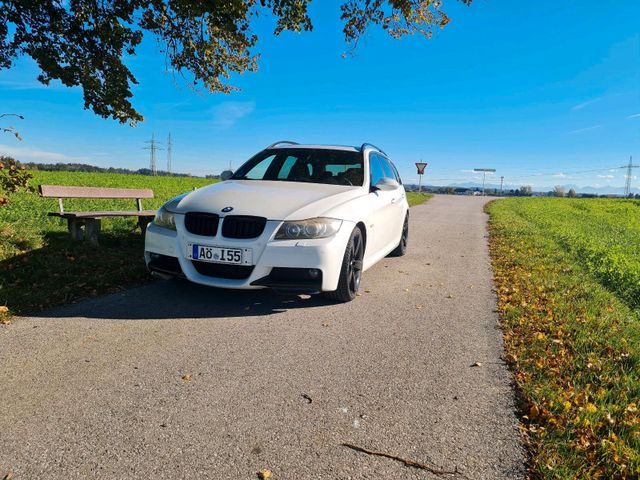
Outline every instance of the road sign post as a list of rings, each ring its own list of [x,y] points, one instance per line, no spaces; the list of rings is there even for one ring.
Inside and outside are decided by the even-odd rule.
[[[416,162],[415,164],[417,169],[417,173],[419,176],[419,192],[417,193],[421,193],[421,189],[422,177],[428,164],[423,162]]]
[[[485,185],[486,175],[487,171],[492,173],[497,171],[495,169],[487,168],[474,168],[475,173],[476,172],[483,172],[483,182],[482,195],[485,196]]]

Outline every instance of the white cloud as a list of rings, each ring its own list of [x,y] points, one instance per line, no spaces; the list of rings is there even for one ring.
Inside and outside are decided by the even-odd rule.
[[[552,178],[553,177],[563,178],[567,176],[566,174],[562,172],[557,172],[559,173],[552,174]]]
[[[640,118],[640,113],[636,113],[636,114],[629,115],[627,118],[627,119]]]
[[[231,127],[241,119],[250,114],[255,110],[255,102],[252,101],[242,102],[229,101],[231,102],[224,102],[217,106],[213,110],[214,124],[219,127],[227,128]]]
[[[571,111],[581,110],[582,109],[593,104],[601,101],[604,97],[596,97],[598,98],[591,99],[573,106],[571,109]]]
[[[598,178],[609,179],[613,179],[614,177],[614,175],[597,175]]]
[[[463,173],[474,173],[476,172],[472,169],[464,169],[460,171]]]
[[[598,129],[603,127],[603,125],[597,125],[589,127],[573,130],[566,133],[570,134],[574,134],[588,131]]]
[[[48,162],[70,162],[83,161],[87,160],[87,157],[73,157],[60,153],[47,151],[26,147],[17,147],[0,144],[0,154],[10,156],[18,160],[25,161]]]

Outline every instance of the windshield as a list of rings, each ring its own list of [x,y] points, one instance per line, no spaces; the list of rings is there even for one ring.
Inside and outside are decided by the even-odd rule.
[[[323,149],[279,148],[264,151],[255,156],[239,168],[231,178],[238,180],[259,180],[301,182],[355,186],[362,186],[364,181],[363,164],[363,157],[360,152]]]

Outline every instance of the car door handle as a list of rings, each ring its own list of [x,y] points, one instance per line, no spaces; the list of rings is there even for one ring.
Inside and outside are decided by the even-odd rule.
[[[396,198],[392,198],[391,201],[392,205],[393,203],[394,205],[397,200]]]

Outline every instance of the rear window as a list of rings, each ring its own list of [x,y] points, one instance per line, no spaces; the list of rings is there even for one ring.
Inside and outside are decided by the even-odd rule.
[[[239,168],[231,178],[239,180],[258,180],[281,181],[315,183],[354,186],[363,186],[364,180],[363,155],[359,152],[323,149],[278,148],[280,149],[269,149],[259,153]]]

